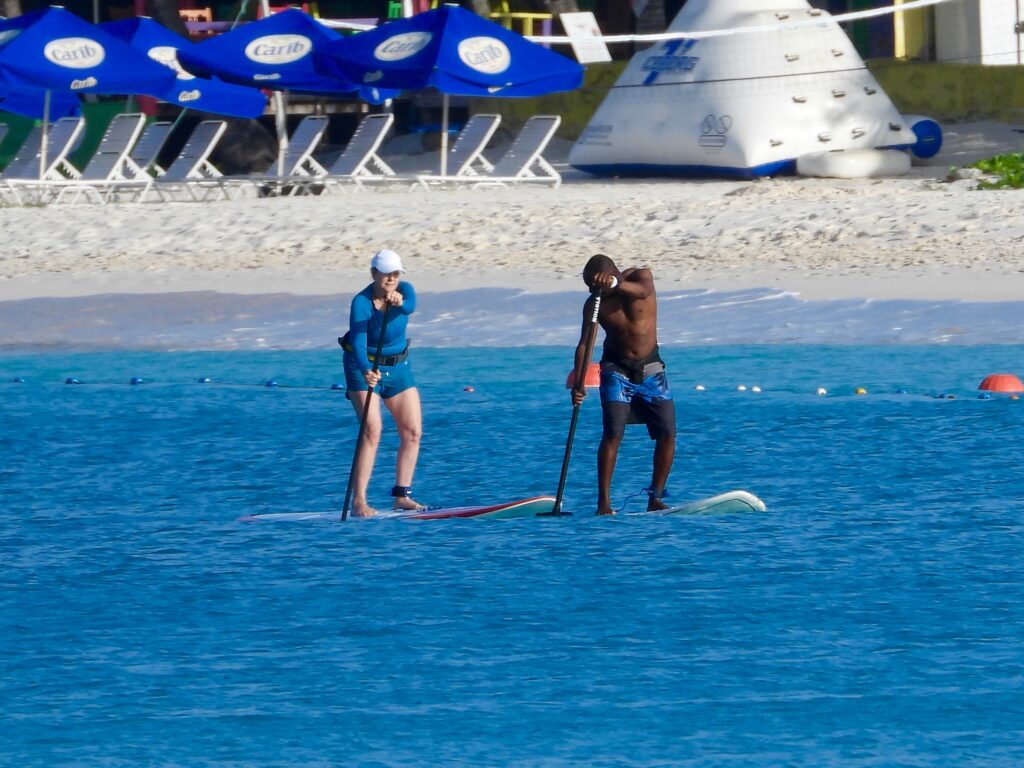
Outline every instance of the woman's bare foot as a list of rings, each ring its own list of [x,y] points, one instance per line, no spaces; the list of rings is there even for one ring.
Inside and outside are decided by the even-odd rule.
[[[393,509],[407,511],[418,511],[426,509],[426,506],[421,504],[406,496],[395,498],[393,505]]]
[[[363,518],[372,517],[378,514],[377,510],[365,504],[353,504],[352,511],[352,516]]]

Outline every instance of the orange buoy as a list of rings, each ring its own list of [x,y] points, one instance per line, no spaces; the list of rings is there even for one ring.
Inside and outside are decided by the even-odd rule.
[[[588,367],[585,377],[584,386],[587,388],[595,388],[600,386],[600,367],[599,363],[593,362]],[[571,370],[568,375],[566,382],[566,388],[573,388],[575,384],[575,370]]]
[[[1024,392],[1024,384],[1016,375],[1010,374],[993,374],[986,377],[980,384],[978,389],[983,390],[999,392]]]

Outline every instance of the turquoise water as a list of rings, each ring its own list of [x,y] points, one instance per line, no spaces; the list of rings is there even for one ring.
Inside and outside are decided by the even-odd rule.
[[[1020,578],[1024,493],[1019,451],[1024,400],[977,399],[976,385],[988,372],[1020,372],[1024,346],[776,346],[673,347],[666,354],[678,399],[679,451],[669,491],[678,502],[744,487],[767,502],[767,514],[684,518],[594,517],[594,450],[601,423],[595,396],[584,404],[566,493],[571,519],[240,525],[239,514],[337,508],[344,493],[356,427],[349,405],[330,385],[341,378],[338,352],[8,354],[0,358],[0,674],[0,765],[451,766],[1005,766],[1024,762],[1024,590]],[[436,504],[481,503],[555,491],[571,411],[564,383],[572,349],[420,349],[413,358],[426,406],[424,447],[416,481],[416,498]],[[627,435],[616,476],[614,502],[636,512],[649,477],[651,445],[640,427]],[[371,498],[386,504],[396,440],[388,422]]]

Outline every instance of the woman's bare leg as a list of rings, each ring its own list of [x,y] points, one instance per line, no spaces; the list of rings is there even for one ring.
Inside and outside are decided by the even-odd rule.
[[[358,517],[367,517],[377,514],[377,510],[369,506],[367,499],[367,488],[370,481],[381,434],[380,396],[374,396],[371,400],[366,422],[362,445],[357,447],[358,455],[354,465],[352,515]],[[368,391],[355,391],[349,393],[351,402],[356,413],[357,419],[362,419],[366,398]]]
[[[395,422],[399,437],[399,445],[396,464],[396,486],[411,486],[418,457],[422,433],[422,413],[420,397],[417,389],[413,387],[387,399],[385,403]],[[423,506],[409,497],[395,498],[394,505],[395,509],[415,509]]]

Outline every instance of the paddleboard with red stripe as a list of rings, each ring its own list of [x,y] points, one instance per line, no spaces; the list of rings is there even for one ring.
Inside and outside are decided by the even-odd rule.
[[[398,511],[383,511],[373,518],[356,518],[349,515],[349,520],[374,519],[425,520],[437,520],[463,518],[509,519],[542,516],[549,514],[553,511],[555,499],[550,496],[539,496],[492,505],[439,508],[428,508],[424,510]],[[291,522],[314,521],[341,521],[341,511],[329,512],[302,512],[268,513],[247,515],[239,518],[239,522]]]

